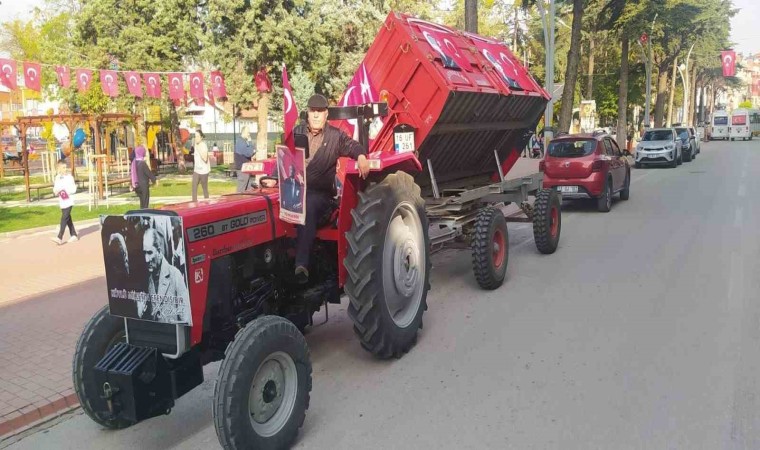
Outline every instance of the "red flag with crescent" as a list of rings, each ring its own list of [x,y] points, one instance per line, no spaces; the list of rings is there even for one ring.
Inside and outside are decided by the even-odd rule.
[[[139,98],[143,98],[141,78],[137,72],[132,71],[124,72],[124,77],[129,93],[134,96]]]
[[[145,84],[147,96],[153,98],[161,98],[161,84],[160,75],[156,73],[143,73],[143,80]]]
[[[0,58],[0,84],[1,84],[12,90],[17,89],[17,68],[16,61],[11,59]]]
[[[285,65],[283,65],[282,73],[283,91],[283,96],[284,102],[283,106],[284,116],[284,126],[285,144],[291,151],[295,151],[295,144],[293,132],[294,127],[298,119],[298,115],[297,108],[294,101]]]
[[[111,97],[118,97],[119,91],[116,71],[112,70],[101,70],[99,74],[100,74],[100,80],[102,89],[104,94]]]
[[[436,30],[430,27],[426,27],[420,26],[423,35],[428,43],[439,56],[444,66],[453,69],[461,69],[470,72],[472,71],[472,65],[465,55],[463,50],[456,45],[457,40],[454,34],[440,29]]]
[[[202,72],[196,72],[189,74],[190,90],[190,94],[193,99],[203,101],[205,95],[204,82],[204,78]]]
[[[209,100],[210,105],[215,106],[215,100],[213,90],[212,88],[208,88],[207,91],[207,96]]]
[[[70,75],[70,69],[65,66],[56,66],[56,69],[55,69],[58,82],[61,87],[68,88],[71,82]]]
[[[217,70],[210,73],[211,84],[212,88],[213,96],[218,99],[223,99],[227,97],[226,87],[224,78],[221,72]]]
[[[40,64],[36,63],[28,62],[24,62],[23,64],[25,85],[27,89],[30,89],[39,92],[41,91],[41,68]]]
[[[79,92],[83,93],[89,90],[92,80],[92,71],[88,69],[77,69],[75,73],[76,75],[76,79]]]
[[[184,81],[183,83],[184,73],[168,73],[169,95],[170,99],[175,100],[182,100],[185,96]]]
[[[733,50],[729,50],[725,51],[722,51],[721,54],[723,73],[723,77],[731,77],[735,76],[735,71],[736,55]]]

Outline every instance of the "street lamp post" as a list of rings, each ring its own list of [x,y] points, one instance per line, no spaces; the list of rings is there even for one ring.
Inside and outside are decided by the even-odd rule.
[[[688,98],[690,90],[690,82],[688,73],[689,65],[689,61],[691,53],[694,47],[693,43],[687,55],[686,62],[678,67],[679,72],[681,76],[682,82],[684,87],[683,91],[683,107],[682,120],[683,124],[687,126],[691,124],[688,116],[687,118],[688,110]]]

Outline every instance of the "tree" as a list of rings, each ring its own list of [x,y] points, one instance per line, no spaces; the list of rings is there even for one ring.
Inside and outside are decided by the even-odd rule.
[[[573,19],[570,44],[567,55],[567,66],[565,74],[565,83],[563,89],[558,125],[558,130],[568,132],[572,118],[572,112],[574,101],[580,57],[581,35],[583,16],[585,5],[584,0],[573,0]]]

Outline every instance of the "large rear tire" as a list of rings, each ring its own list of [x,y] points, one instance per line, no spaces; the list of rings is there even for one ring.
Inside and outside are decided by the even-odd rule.
[[[214,391],[213,412],[215,428],[220,443],[226,450],[253,449],[275,449],[288,448],[293,443],[304,420],[309,404],[312,385],[310,356],[305,340],[294,324],[280,316],[263,316],[256,319],[238,332],[234,341],[230,344],[220,367]]]
[[[350,300],[348,313],[354,324],[354,330],[364,348],[379,358],[399,357],[408,351],[416,342],[418,329],[422,327],[422,316],[425,309],[430,268],[428,222],[420,189],[409,174],[398,172],[358,193],[359,198],[358,205],[352,211],[353,225],[346,235],[348,251],[344,264],[349,274],[345,288]]]
[[[101,397],[103,393],[101,387],[96,385],[94,378],[94,367],[111,347],[120,342],[126,342],[126,333],[124,325],[124,319],[116,317],[110,315],[108,304],[96,312],[85,326],[77,342],[73,362],[73,384],[82,409],[93,421],[106,428],[113,429],[123,429],[133,424],[123,419],[110,417],[106,400]]]
[[[488,207],[479,211],[475,223],[475,232],[471,242],[472,252],[473,270],[477,281],[482,289],[492,290],[502,286],[506,274],[508,259],[508,233],[507,224],[503,214],[498,208]]]
[[[541,189],[536,195],[533,212],[533,227],[534,239],[537,249],[543,254],[551,254],[555,252],[558,246],[561,230],[561,201],[558,192],[552,189]]]

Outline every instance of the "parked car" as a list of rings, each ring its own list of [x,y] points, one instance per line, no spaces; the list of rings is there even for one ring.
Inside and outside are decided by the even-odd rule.
[[[699,128],[695,129],[693,126],[688,128],[694,137],[694,142],[696,146],[696,151],[695,155],[697,155],[701,153],[701,142],[704,136],[703,134],[704,130],[703,128]]]
[[[674,128],[656,128],[647,130],[636,148],[635,161],[635,167],[640,168],[646,165],[668,165],[673,168],[682,163],[682,150],[681,141],[677,136]]]
[[[630,193],[630,166],[625,154],[607,133],[586,134],[564,135],[552,140],[548,147],[545,159],[540,163],[540,169],[544,174],[544,187],[556,189],[566,198],[590,198],[596,200],[598,211],[607,212],[611,209],[612,197],[619,192],[621,200],[628,200]]]
[[[696,141],[695,137],[692,133],[688,127],[679,127],[681,126],[675,128],[678,137],[681,142],[682,151],[683,155],[683,159],[685,162],[689,162],[693,160],[696,156]]]

